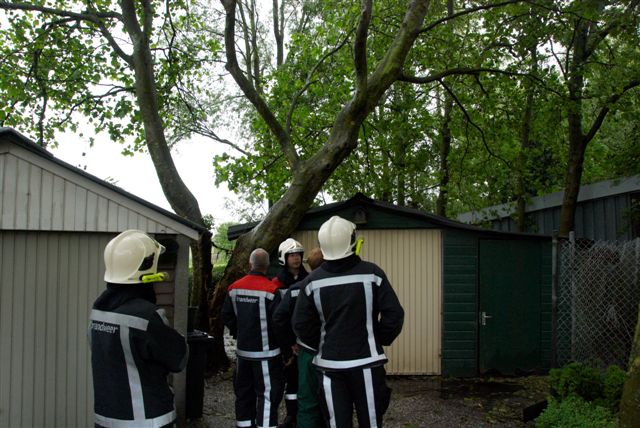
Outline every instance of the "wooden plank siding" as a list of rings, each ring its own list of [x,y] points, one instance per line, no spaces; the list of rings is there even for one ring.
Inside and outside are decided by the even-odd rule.
[[[384,350],[390,361],[386,367],[389,374],[441,374],[440,352],[441,348],[442,277],[441,266],[442,239],[440,230],[415,229],[411,230],[364,230],[357,230],[357,235],[365,239],[361,254],[363,259],[378,264],[385,272],[405,311],[405,320],[402,333],[392,346]],[[294,236],[308,250],[317,245],[317,231],[298,231]]]
[[[0,152],[0,230],[43,230],[89,232],[120,232],[127,229],[140,229],[150,233],[183,234],[197,240],[198,235],[196,231],[121,194],[85,178],[69,170],[18,147],[11,147],[10,151]]]
[[[552,361],[552,262],[553,264],[551,247],[552,243],[549,241],[540,241],[541,251],[541,314],[540,312],[541,343],[540,347],[541,351],[541,360],[543,369],[550,369]]]
[[[105,290],[103,250],[115,234],[50,232],[0,231],[0,410],[0,426],[91,426],[93,422],[93,393],[88,334],[88,318],[91,306],[99,294]],[[186,285],[181,285],[182,294],[175,295],[176,283],[166,282],[155,285],[159,305],[165,309],[170,320],[183,335],[186,330]],[[169,271],[172,278],[185,278],[189,238],[179,237],[179,272]],[[184,373],[173,380],[176,393],[184,394],[185,380]],[[183,407],[182,399],[176,405]]]
[[[443,354],[442,359],[443,367],[442,374],[457,376],[475,376],[477,372],[477,300],[478,238],[468,233],[452,230],[446,230],[444,238],[443,271],[444,290],[443,303],[444,308]]]
[[[35,233],[25,232],[0,231],[0,269],[1,275],[0,294],[1,309],[0,318],[0,409],[0,426],[92,426],[92,397],[90,353],[87,337],[88,315],[92,303],[104,288],[103,276],[104,270],[103,249],[113,235],[107,234]]]
[[[582,201],[576,206],[575,227],[576,237],[595,240],[618,241],[625,241],[633,239],[629,214],[631,203],[631,194],[619,194],[604,198]],[[526,217],[526,232],[533,233],[551,235],[559,230],[559,220],[561,208],[557,206],[537,211],[527,212]],[[500,219],[491,220],[492,229],[508,232],[517,232],[517,223],[510,217],[504,217]]]

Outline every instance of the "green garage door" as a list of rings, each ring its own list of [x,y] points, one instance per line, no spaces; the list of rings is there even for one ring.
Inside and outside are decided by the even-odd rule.
[[[517,374],[526,373],[540,368],[541,364],[540,336],[541,326],[541,247],[537,241],[511,240],[481,240],[479,248],[480,267],[479,280],[479,366],[481,374],[494,370],[504,374]]]

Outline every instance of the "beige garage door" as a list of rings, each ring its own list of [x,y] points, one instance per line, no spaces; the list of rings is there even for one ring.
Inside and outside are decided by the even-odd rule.
[[[437,230],[417,230],[358,230],[357,235],[365,239],[361,254],[363,259],[377,264],[385,271],[405,310],[405,321],[402,333],[392,346],[385,350],[390,360],[386,367],[389,374],[441,374],[440,358],[441,346],[441,289],[441,232]],[[295,236],[307,250],[317,245],[317,231],[300,231]]]

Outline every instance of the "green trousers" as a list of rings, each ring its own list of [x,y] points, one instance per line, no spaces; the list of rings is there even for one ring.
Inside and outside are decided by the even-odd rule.
[[[298,399],[297,428],[320,428],[325,426],[320,405],[318,380],[316,370],[312,364],[312,361],[315,355],[301,346],[298,357],[298,370],[299,378],[298,391],[297,395]]]

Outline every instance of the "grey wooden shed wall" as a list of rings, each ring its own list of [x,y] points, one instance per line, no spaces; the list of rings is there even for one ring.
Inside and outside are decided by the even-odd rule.
[[[609,180],[582,186],[580,191],[576,209],[575,224],[576,237],[595,240],[616,241],[627,241],[639,236],[640,230],[635,230],[630,217],[633,201],[640,201],[640,176],[633,176],[618,180]],[[526,232],[551,235],[559,230],[559,221],[563,192],[556,192],[551,194],[532,198],[526,209]],[[462,213],[458,218],[459,221],[469,223],[488,222],[493,230],[512,232],[517,232],[517,223],[511,216],[515,211],[515,204],[504,204],[483,209],[477,212]]]
[[[23,230],[49,230],[119,232],[128,228],[135,228],[151,233],[183,234],[197,240],[197,232],[176,220],[159,213],[136,197],[125,196],[122,191],[54,158],[47,152],[40,154],[38,148],[28,146],[24,142],[23,145],[7,144],[0,145],[0,229]]]
[[[91,305],[104,288],[104,247],[117,233],[127,229],[140,229],[160,239],[170,239],[177,244],[172,262],[162,267],[171,274],[171,281],[154,285],[159,304],[167,309],[167,314],[179,331],[186,333],[187,314],[189,243],[198,237],[199,227],[168,212],[59,160],[12,129],[0,128],[0,427],[27,426],[93,426],[93,391],[90,367],[90,352],[87,339],[88,317]],[[185,372],[173,378],[178,414],[184,415]]]
[[[627,217],[630,206],[630,194],[622,194],[594,200],[584,201],[577,205],[575,219],[575,229],[576,237],[595,240],[614,241],[625,241],[633,239],[631,225]],[[551,234],[559,230],[560,207],[551,207],[546,209],[532,212],[526,214],[527,230],[532,233]],[[510,216],[491,221],[492,229],[511,232],[517,231],[517,224]]]

